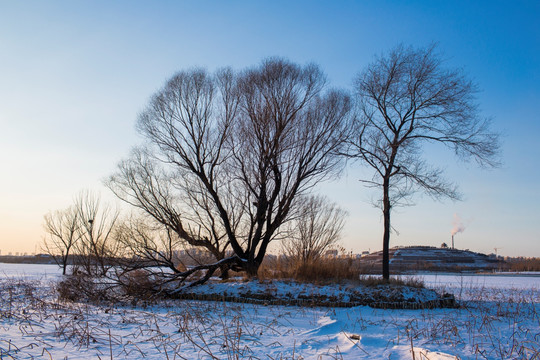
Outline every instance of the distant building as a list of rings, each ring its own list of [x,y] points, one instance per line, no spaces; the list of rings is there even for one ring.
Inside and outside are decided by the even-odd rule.
[[[338,255],[338,250],[332,249],[334,250],[327,250],[325,254],[326,257],[337,257]]]

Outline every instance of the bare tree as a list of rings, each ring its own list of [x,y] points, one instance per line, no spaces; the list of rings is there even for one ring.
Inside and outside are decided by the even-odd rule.
[[[102,204],[100,197],[88,191],[82,191],[77,197],[75,202],[78,224],[78,234],[79,240],[75,243],[74,252],[76,255],[76,262],[86,274],[94,276],[105,276],[109,268],[113,265],[112,261],[116,256],[118,248],[118,244],[114,237],[114,231],[120,213],[106,204]]]
[[[320,196],[308,196],[300,203],[297,217],[292,223],[290,236],[282,241],[282,245],[285,252],[289,257],[296,260],[303,265],[316,261],[323,255],[325,251],[337,245],[341,237],[341,232],[344,226],[347,212],[338,207],[335,203],[331,203],[326,197]]]
[[[73,206],[66,209],[48,213],[44,217],[44,227],[47,234],[43,242],[43,250],[48,254],[52,256],[55,261],[62,269],[63,276],[65,275],[70,256],[72,256],[71,252],[76,243],[80,238],[78,213]]]
[[[460,70],[446,69],[434,46],[417,49],[399,46],[387,54],[376,58],[356,79],[355,86],[360,117],[356,131],[356,137],[349,154],[362,160],[364,164],[374,169],[373,178],[364,181],[367,185],[382,189],[382,196],[377,204],[382,209],[384,222],[383,247],[383,278],[389,279],[389,245],[391,228],[390,217],[392,207],[406,204],[414,192],[421,190],[433,197],[459,199],[459,194],[455,185],[444,180],[442,170],[428,165],[422,158],[423,145],[429,143],[440,144],[452,149],[460,159],[475,159],[480,166],[496,166],[499,149],[498,135],[490,130],[490,121],[480,117],[475,95],[477,91],[475,84],[466,78]]]
[[[290,210],[298,196],[305,192],[316,183],[338,173],[343,159],[337,155],[342,149],[348,128],[347,123],[350,107],[349,97],[340,91],[325,91],[325,77],[314,64],[302,67],[281,59],[268,59],[258,67],[239,73],[226,69],[211,75],[201,70],[180,72],[171,79],[162,90],[155,94],[147,108],[139,117],[138,129],[149,142],[151,156],[167,176],[155,176],[155,171],[150,171],[152,177],[135,182],[127,181],[126,174],[122,169],[110,179],[109,185],[120,198],[133,204],[175,233],[181,239],[189,244],[205,247],[209,250],[231,248],[236,256],[219,260],[220,265],[233,266],[255,276],[270,243],[281,225],[288,220]],[[207,267],[215,269],[214,263]]]

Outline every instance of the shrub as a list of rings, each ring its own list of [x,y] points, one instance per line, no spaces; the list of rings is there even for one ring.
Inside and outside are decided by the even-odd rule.
[[[147,271],[143,270],[137,270],[126,273],[122,276],[121,281],[121,288],[123,291],[124,295],[135,298],[147,298],[155,294],[154,283],[151,278],[151,275]]]
[[[75,274],[73,275],[65,276],[62,281],[58,282],[56,285],[56,290],[61,301],[80,302],[92,302],[97,303],[107,301],[115,301],[116,297],[110,290],[110,285],[101,284],[97,282],[96,278],[83,274]]]
[[[88,276],[80,274],[76,274],[72,275],[69,275],[63,278],[63,280],[57,283],[56,288],[58,295],[60,300],[65,301],[76,302],[85,301],[89,299],[94,297],[96,293],[96,288],[95,284]]]

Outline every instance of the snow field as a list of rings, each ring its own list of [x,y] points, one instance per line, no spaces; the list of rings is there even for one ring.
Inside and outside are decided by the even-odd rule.
[[[148,304],[144,306],[95,305],[82,303],[66,303],[58,301],[53,284],[59,277],[50,269],[34,265],[37,270],[26,269],[23,276],[14,270],[0,276],[0,359],[303,359],[414,359],[458,359],[540,359],[540,296],[537,288],[497,288],[495,292],[484,284],[477,289],[477,296],[471,297],[473,287],[467,287],[468,298],[460,309],[408,310],[385,310],[366,307],[342,308],[307,308],[291,306],[269,306],[232,303],[193,301],[171,301]],[[0,274],[5,264],[0,264]]]

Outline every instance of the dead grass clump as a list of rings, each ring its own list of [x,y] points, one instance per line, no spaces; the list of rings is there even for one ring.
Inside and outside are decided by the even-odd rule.
[[[100,302],[108,299],[105,289],[100,288],[96,283],[92,277],[80,274],[66,276],[62,281],[61,281],[56,284],[56,291],[60,300],[72,302]]]
[[[58,294],[60,300],[64,301],[75,302],[81,301],[83,297],[83,293],[80,292],[83,287],[83,283],[88,283],[83,279],[81,275],[71,275],[66,277],[61,281],[56,284],[56,290]],[[94,288],[93,283],[88,285],[90,291]]]
[[[258,278],[262,280],[270,280],[279,279],[294,280],[298,282],[325,283],[332,283],[349,282],[358,283],[370,287],[375,287],[381,285],[387,285],[404,286],[416,288],[424,288],[425,284],[421,279],[408,277],[406,278],[392,278],[387,281],[376,275],[361,275],[363,268],[361,262],[351,258],[336,258],[334,257],[322,258],[307,263],[303,263],[287,257],[282,256],[278,257],[270,257],[264,260],[259,270]]]
[[[353,261],[349,259],[322,258],[315,261],[302,264],[296,269],[295,275],[295,279],[299,281],[304,281],[320,283],[329,282],[336,282],[354,280],[358,279],[359,274],[357,269],[353,265]]]
[[[379,276],[371,276],[361,275],[359,278],[360,283],[364,285],[364,286],[373,287],[381,285],[389,285],[404,286],[416,288],[424,288],[425,286],[424,282],[420,279],[416,278],[390,278],[388,281]]]
[[[265,259],[259,269],[258,278],[262,280],[283,279],[294,280],[300,282],[324,283],[357,280],[360,272],[354,260],[350,258],[320,258],[316,260],[305,263],[286,257],[274,257]]]
[[[153,284],[154,284],[149,273],[143,270],[136,270],[126,274],[122,276],[121,281],[121,287],[125,295],[135,298],[147,298],[156,293]]]
[[[282,256],[277,257],[273,256],[266,256],[258,270],[258,278],[261,280],[268,280],[293,279],[294,277],[294,272],[293,261],[289,258]]]

